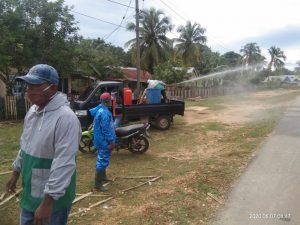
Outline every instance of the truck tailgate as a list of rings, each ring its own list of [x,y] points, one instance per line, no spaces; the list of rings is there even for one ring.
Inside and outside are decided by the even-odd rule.
[[[124,110],[123,112],[125,116],[147,116],[164,115],[182,115],[183,117],[184,113],[185,105],[183,101],[172,100],[168,103],[150,104],[137,104],[124,106]]]

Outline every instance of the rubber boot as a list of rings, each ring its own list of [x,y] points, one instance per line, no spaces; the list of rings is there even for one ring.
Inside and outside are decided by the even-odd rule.
[[[106,170],[104,170],[104,175],[103,182],[106,183],[111,181],[110,178],[109,180],[106,174]]]
[[[107,190],[108,189],[103,186],[104,178],[104,172],[102,171],[100,172],[96,171],[95,176],[95,186],[94,191],[106,192]]]

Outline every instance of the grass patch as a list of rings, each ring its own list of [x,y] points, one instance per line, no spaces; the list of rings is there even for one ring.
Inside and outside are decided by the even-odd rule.
[[[201,126],[205,132],[206,133],[208,131],[224,131],[227,129],[225,128],[229,126],[228,125],[218,122],[205,122],[207,123],[202,123]]]
[[[220,110],[226,108],[226,107],[221,104],[224,102],[224,97],[217,96],[219,97],[213,97],[205,99],[201,99],[193,101],[189,100],[185,101],[185,105],[187,108],[190,107],[206,107],[211,110]]]
[[[19,140],[21,135],[22,129],[22,123],[18,122],[1,122],[0,125],[0,172],[5,172],[10,170],[12,163],[16,156],[18,152],[19,148]],[[15,201],[11,201],[3,207],[0,208],[0,215],[1,225],[5,225],[18,224],[18,217],[19,211],[18,207],[19,203]],[[0,193],[4,192],[6,183],[10,177],[10,174],[0,175],[0,185],[1,189]],[[20,186],[20,180],[17,185]]]
[[[244,159],[251,157],[251,153],[255,151],[268,134],[271,133],[278,121],[274,118],[271,119],[247,124],[247,125],[233,131],[228,136],[225,140],[223,140],[226,144],[221,154],[222,156],[230,158],[230,157]]]
[[[3,123],[0,123],[0,163],[2,164],[1,162],[9,159],[13,159],[16,155],[19,149],[19,140],[21,135],[22,129],[22,124],[19,122],[7,122]]]
[[[202,107],[206,107],[211,110],[215,111],[216,110],[221,110],[226,108],[228,107],[224,104],[238,104],[249,101],[249,97],[251,96],[251,93],[240,93],[240,94],[220,96],[212,97],[204,99],[197,99],[193,101],[191,100],[185,101],[186,108],[187,107],[196,107],[194,106]]]

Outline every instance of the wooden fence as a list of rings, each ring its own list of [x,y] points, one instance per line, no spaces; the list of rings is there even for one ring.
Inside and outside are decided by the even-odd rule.
[[[23,119],[25,115],[29,108],[30,108],[31,104],[27,99],[27,98],[18,97],[14,96],[5,96],[4,98],[0,99],[0,120],[14,120]]]
[[[4,98],[0,98],[0,121],[3,120],[18,120],[23,119],[29,109],[31,105],[27,98],[23,97],[9,96],[5,96]],[[67,96],[69,100],[73,100],[77,98],[78,98],[78,94],[73,96]]]
[[[206,87],[188,86],[190,87],[184,86],[176,86],[168,85],[166,89],[167,95],[168,96],[171,98],[177,98],[184,99],[200,97],[201,98],[207,98],[213,96],[215,96],[224,95],[226,91],[224,87],[223,86],[215,87]]]

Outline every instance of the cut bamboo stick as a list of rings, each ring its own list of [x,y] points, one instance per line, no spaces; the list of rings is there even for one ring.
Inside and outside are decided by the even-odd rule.
[[[113,195],[108,194],[93,194],[89,196],[94,197],[109,197]],[[77,193],[76,196],[81,196],[86,194]]]
[[[68,216],[71,217],[78,214],[82,213],[84,214],[92,208],[104,203],[112,199],[113,199],[113,197],[109,197],[109,198],[103,200],[95,203],[90,206],[87,208],[82,209],[78,212],[77,212],[72,213]]]
[[[11,200],[11,199],[19,194],[22,190],[22,189],[17,190],[19,191],[15,191],[17,192],[7,198],[3,201],[0,202],[0,206]]]
[[[182,160],[184,159],[172,156],[168,156],[166,157],[171,158],[177,160]]]
[[[3,160],[2,159],[1,164],[4,163],[11,162],[15,160],[16,159],[5,159],[7,160]]]
[[[220,204],[222,204],[224,203],[212,194],[211,193],[207,193],[207,195]]]
[[[169,160],[170,159],[181,160],[185,160],[185,158],[181,158],[167,155],[163,155],[165,156],[159,156],[162,158],[167,158]]]
[[[112,199],[114,197],[110,197],[106,199],[93,204],[92,205],[88,207],[90,209],[94,207],[104,203]]]
[[[4,172],[1,172],[0,175],[8,174],[14,172],[12,171],[8,171]]]
[[[4,194],[3,192],[0,198],[0,202],[3,201],[3,200],[7,195],[6,191]]]
[[[131,177],[118,177],[116,178],[127,179],[137,179],[150,178],[154,178],[158,176],[133,176]]]
[[[142,186],[155,181],[159,179],[160,177],[161,179],[161,176],[157,176],[159,177],[156,177],[152,179],[138,185],[134,186],[133,187],[122,190],[121,193],[124,193],[131,190]]]
[[[105,187],[108,186],[110,183],[111,182],[108,182],[102,185]]]
[[[78,197],[73,200],[72,204],[74,204],[79,201],[93,194],[93,192],[88,192],[88,193],[81,195],[83,196]]]

